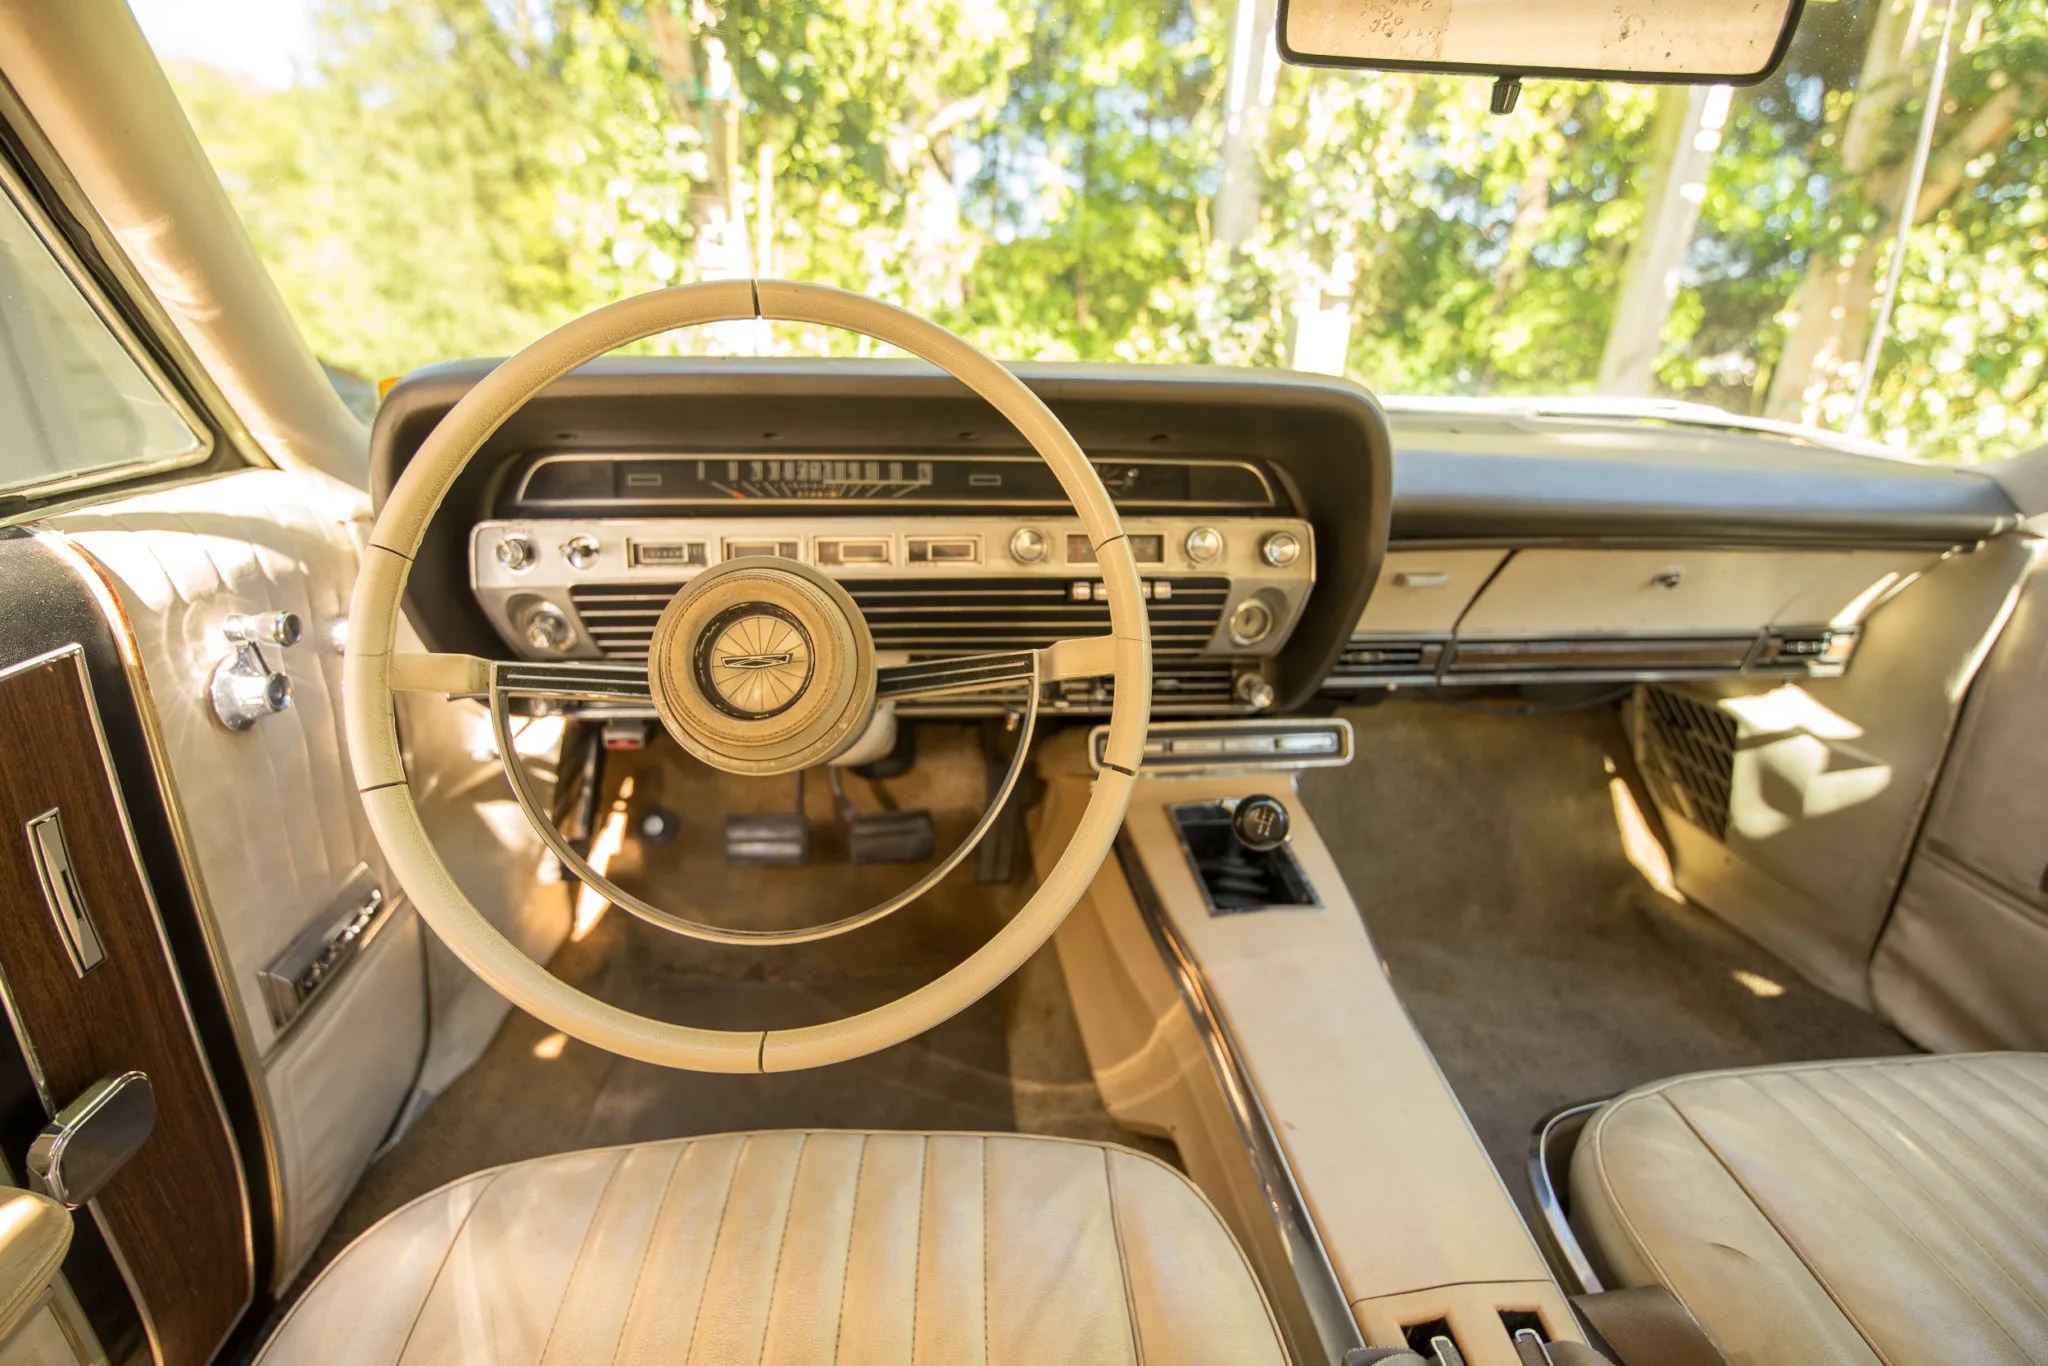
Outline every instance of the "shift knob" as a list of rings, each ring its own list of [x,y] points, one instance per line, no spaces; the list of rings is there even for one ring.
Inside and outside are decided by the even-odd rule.
[[[1231,822],[1233,833],[1240,844],[1255,852],[1265,852],[1277,848],[1287,840],[1290,820],[1286,807],[1276,798],[1269,795],[1256,794],[1239,799],[1232,813]]]

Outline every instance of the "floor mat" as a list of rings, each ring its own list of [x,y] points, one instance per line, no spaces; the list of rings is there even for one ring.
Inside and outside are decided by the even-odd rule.
[[[384,1214],[440,1185],[486,1167],[580,1148],[696,1134],[798,1127],[1016,1131],[1107,1139],[1161,1149],[1110,1122],[1092,1081],[1056,962],[1048,948],[1000,990],[928,1033],[867,1058],[793,1074],[722,1076],[674,1071],[613,1057],[514,1010],[480,1061],[428,1107],[398,1145],[370,1168],[309,1263],[308,1275]],[[729,1029],[789,1027],[843,1017],[894,999],[937,977],[983,944],[1034,889],[1027,866],[1012,884],[977,884],[970,860],[909,908],[841,938],[781,948],[720,946],[678,936],[593,900],[579,903],[577,935],[549,964],[553,974],[613,1004],[654,1017]],[[794,809],[795,781],[732,778],[659,749],[616,757],[607,774],[604,819],[625,831],[655,802],[677,814],[681,829],[664,845],[621,841],[607,871],[622,887],[668,909],[690,908],[714,924],[754,928],[814,923],[860,910],[915,882],[929,865],[848,865],[829,788],[813,777],[802,796],[812,821],[814,862],[805,868],[727,868],[720,843],[723,814]],[[862,810],[923,807],[933,811],[938,851],[955,846],[982,811],[987,775],[974,728],[926,726],[918,762],[908,775],[876,785],[849,777],[846,795]]]
[[[1625,855],[1611,785],[1631,772],[1622,730],[1612,708],[1532,716],[1501,716],[1420,700],[1345,711],[1357,730],[1357,758],[1349,767],[1305,773],[1302,794],[1358,903],[1403,999],[1525,1215],[1531,1210],[1524,1166],[1531,1127],[1549,1110],[1682,1072],[1718,1067],[1915,1051],[1907,1040],[1869,1015],[1811,986],[1782,962],[1697,909],[1670,901],[1640,874]]]

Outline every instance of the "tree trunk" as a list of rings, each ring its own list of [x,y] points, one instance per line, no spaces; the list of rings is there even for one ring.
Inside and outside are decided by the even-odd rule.
[[[1216,242],[1233,251],[1240,249],[1254,236],[1259,221],[1263,184],[1262,158],[1278,74],[1278,58],[1273,35],[1277,0],[1236,0],[1225,101],[1225,127],[1220,162],[1220,178],[1211,218]]]
[[[1876,252],[1882,225],[1848,245],[1817,248],[1793,300],[1794,321],[1772,374],[1765,407],[1765,416],[1788,421],[1821,422],[1827,398],[1852,386],[1868,334],[1870,311],[1877,287]],[[1878,12],[1842,137],[1844,176],[1851,182],[1871,172],[1877,138],[1906,95],[1914,50],[1924,23],[1926,0],[1884,0]]]
[[[697,279],[742,277],[753,273],[751,243],[745,227],[739,166],[738,97],[735,74],[720,39],[686,30],[671,9],[672,0],[649,0],[645,9],[657,63],[676,120],[696,130],[706,154],[706,177],[693,188],[689,201]]]
[[[1596,390],[1603,394],[1642,396],[1652,392],[1655,364],[1661,352],[1663,330],[1678,291],[1681,271],[1700,213],[1707,176],[1732,94],[1728,87],[1666,87],[1660,91],[1652,139],[1652,168],[1642,232],[1627,254],[1621,292],[1603,349]]]

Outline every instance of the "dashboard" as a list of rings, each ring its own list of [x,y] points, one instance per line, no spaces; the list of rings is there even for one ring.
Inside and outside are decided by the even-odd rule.
[[[1862,620],[1932,564],[2016,523],[2011,501],[1984,475],[1883,459],[1864,448],[1702,418],[1703,411],[1440,401],[1381,403],[1355,384],[1316,376],[1210,367],[1024,366],[1017,370],[1073,431],[1118,506],[1139,563],[1155,638],[1155,712],[1183,717],[1289,712],[1380,689],[1551,681],[1612,682],[1736,673],[1836,674],[1851,667]],[[525,659],[642,659],[661,608],[691,576],[731,559],[764,554],[811,563],[841,582],[864,610],[883,662],[1021,648],[1107,629],[1107,604],[1088,543],[1051,473],[987,407],[953,380],[912,362],[619,359],[569,374],[497,431],[444,502],[413,572],[407,612],[430,647]],[[380,500],[428,431],[490,365],[460,361],[410,375],[386,398],[372,440],[373,491]],[[1041,703],[1054,713],[1099,714],[1109,705],[1106,679],[1054,684]],[[906,714],[972,714],[1019,700],[990,694],[903,704]]]

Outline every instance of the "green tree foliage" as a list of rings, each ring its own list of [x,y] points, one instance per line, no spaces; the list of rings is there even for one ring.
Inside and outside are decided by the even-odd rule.
[[[1640,87],[1536,83],[1512,116],[1488,114],[1483,81],[1281,70],[1264,133],[1257,233],[1236,250],[1212,240],[1232,0],[837,0],[317,0],[318,62],[294,86],[266,91],[202,66],[176,67],[172,78],[284,295],[324,358],[374,376],[453,356],[503,354],[583,309],[634,290],[746,269],[817,280],[895,298],[1010,356],[1276,365],[1315,355],[1384,392],[1558,395],[1592,390],[1629,249],[1645,223],[1656,92]],[[1863,164],[1845,164],[1841,146],[1883,0],[1813,0],[1781,75],[1736,95],[1662,341],[1662,391],[1754,414],[1789,392],[1814,420],[1844,425],[1857,367],[1780,373],[1810,280],[1845,260],[1868,296],[1888,261],[1940,23],[1934,0]],[[2048,437],[2048,0],[1961,0],[1952,59],[1895,315],[1866,414],[1872,434],[1938,458],[1991,458]],[[648,349],[862,350],[855,338],[747,327],[646,343]],[[1830,335],[1831,354],[1861,356],[1857,314]]]

